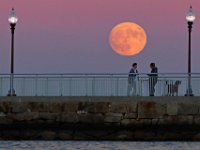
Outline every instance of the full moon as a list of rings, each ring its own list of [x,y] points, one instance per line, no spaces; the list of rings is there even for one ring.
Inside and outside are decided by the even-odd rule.
[[[125,56],[130,56],[135,55],[139,53],[143,50],[145,46],[147,41],[147,37],[145,32],[143,28],[137,24],[130,22],[126,22],[118,24],[114,27],[113,28],[110,33],[109,40],[110,45],[114,51],[118,54]]]

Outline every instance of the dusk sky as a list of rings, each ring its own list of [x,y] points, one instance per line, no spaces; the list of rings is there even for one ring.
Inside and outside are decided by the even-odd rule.
[[[192,31],[192,72],[200,72],[200,0],[1,0],[0,7],[0,73],[10,73],[10,47],[11,39],[10,26],[8,22],[8,17],[13,6],[19,19],[17,23],[15,33],[15,73],[127,73],[130,69],[132,63],[137,61],[139,72],[144,73],[149,72],[149,62],[156,62],[160,73],[187,73],[188,51],[188,29],[185,17],[191,4],[193,6],[193,10],[196,16]],[[109,36],[110,32],[115,25],[127,21],[136,23],[145,29],[147,36],[147,44],[143,51],[137,55],[127,57],[119,55],[112,50],[109,44]]]

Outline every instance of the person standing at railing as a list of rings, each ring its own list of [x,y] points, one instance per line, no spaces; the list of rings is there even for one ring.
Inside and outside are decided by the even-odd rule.
[[[130,96],[136,96],[137,94],[137,87],[138,79],[137,74],[138,72],[137,67],[137,63],[133,63],[132,66],[131,70],[129,72],[128,80],[128,84],[127,95]]]
[[[155,90],[155,86],[157,82],[158,75],[157,72],[158,74],[158,69],[155,64],[156,63],[150,63],[151,73],[147,75],[149,75],[149,96],[154,96]]]

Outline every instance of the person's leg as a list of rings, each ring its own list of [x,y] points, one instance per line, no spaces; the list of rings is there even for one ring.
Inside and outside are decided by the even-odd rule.
[[[155,87],[157,83],[157,79],[156,78],[152,78],[153,85],[152,89],[152,93],[154,97],[155,90]]]
[[[135,96],[136,96],[137,89],[135,88],[137,88],[136,85],[136,80],[134,78],[133,83],[133,91],[132,95]]]
[[[149,79],[149,96],[154,96],[154,91],[153,78],[151,76]]]
[[[127,92],[127,96],[131,96],[132,95],[133,85],[133,80],[131,79],[129,79],[128,84]]]

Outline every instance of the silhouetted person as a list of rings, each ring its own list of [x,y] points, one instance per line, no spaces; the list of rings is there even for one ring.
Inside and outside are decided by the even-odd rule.
[[[154,96],[155,88],[155,86],[157,82],[158,74],[157,75],[158,71],[158,70],[155,64],[156,63],[150,63],[151,73],[147,75],[149,75],[149,94],[150,96]]]
[[[137,79],[138,81],[137,76],[138,71],[137,68],[137,63],[133,63],[132,66],[131,70],[129,72],[128,82],[128,86],[127,95],[130,96],[136,96],[137,94]]]

